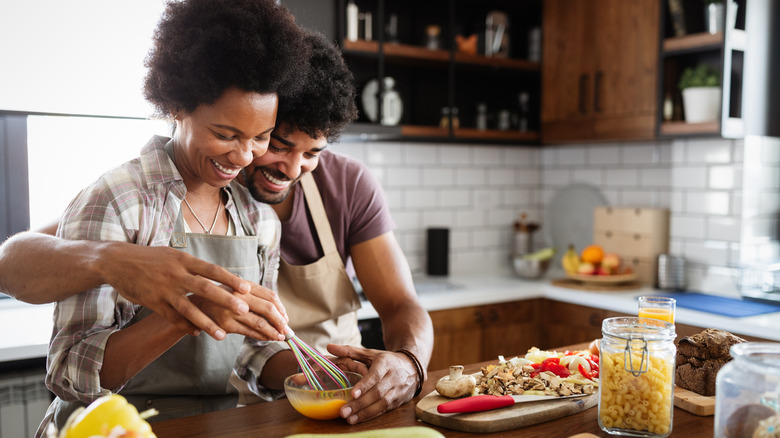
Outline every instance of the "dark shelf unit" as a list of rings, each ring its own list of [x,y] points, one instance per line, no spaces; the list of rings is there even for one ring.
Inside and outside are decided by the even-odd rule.
[[[743,94],[742,89],[746,43],[745,12],[750,0],[724,1],[722,32],[712,34],[706,31],[703,18],[704,2],[700,0],[677,0],[685,12],[685,24],[687,33],[680,36],[675,35],[673,18],[669,6],[672,0],[664,0],[663,5],[663,17],[665,17],[659,58],[661,67],[659,74],[659,108],[664,108],[664,100],[671,95],[674,109],[672,119],[666,121],[663,110],[659,111],[658,134],[659,138],[674,138],[694,136],[718,136],[728,138],[740,138],[744,136],[744,127],[742,109]],[[677,85],[683,71],[689,67],[694,67],[701,63],[709,64],[720,71],[721,83],[721,106],[718,120],[700,123],[685,123],[682,95]],[[734,25],[730,24],[728,18],[730,14],[734,14]],[[736,12],[732,9],[736,4]]]
[[[408,0],[355,0],[361,13],[370,12],[373,23],[371,40],[365,40],[362,21],[360,39],[346,40],[346,0],[337,0],[337,40],[341,45],[345,59],[355,75],[360,113],[359,122],[348,128],[346,136],[381,140],[400,139],[435,141],[535,144],[539,142],[540,63],[527,60],[527,34],[530,29],[541,25],[541,0],[522,2],[499,0],[478,1],[470,0],[431,0],[423,2]],[[403,103],[403,113],[399,127],[386,127],[368,119],[363,110],[361,94],[368,80],[393,77]],[[510,52],[508,57],[486,56],[482,53],[468,54],[458,51],[455,42],[456,35],[483,35],[486,14],[494,10],[504,11],[509,17]],[[519,120],[519,94],[526,91],[530,98],[527,130],[521,132],[515,125],[506,130],[497,129],[497,111],[509,110],[513,121]],[[441,28],[439,49],[430,49],[425,46],[425,28],[431,23]],[[488,107],[489,119],[488,130],[476,129],[476,106],[483,101]],[[397,39],[390,41],[385,26],[392,14],[398,18]],[[442,108],[458,108],[457,124],[453,120],[453,115],[443,116]],[[382,134],[375,133],[374,125],[381,128]],[[381,106],[377,110],[381,119]],[[376,101],[382,92],[381,85]],[[485,42],[480,38],[480,46]]]

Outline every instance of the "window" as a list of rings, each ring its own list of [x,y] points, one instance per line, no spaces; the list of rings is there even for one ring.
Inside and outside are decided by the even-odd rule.
[[[84,117],[46,116],[27,116],[30,229],[38,229],[58,219],[64,210],[77,193],[107,171],[139,155],[141,149],[153,135],[171,135],[168,123],[161,121]]]

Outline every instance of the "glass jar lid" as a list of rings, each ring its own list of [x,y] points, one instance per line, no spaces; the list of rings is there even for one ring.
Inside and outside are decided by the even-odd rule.
[[[605,336],[609,336],[629,341],[633,340],[642,339],[649,342],[660,341],[660,342],[673,340],[676,336],[674,324],[663,321],[650,318],[630,317],[614,317],[605,319],[602,323],[602,332]]]

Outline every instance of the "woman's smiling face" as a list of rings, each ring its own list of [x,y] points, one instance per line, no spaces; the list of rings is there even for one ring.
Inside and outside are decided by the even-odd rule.
[[[278,99],[276,94],[262,94],[231,88],[212,104],[202,104],[191,112],[179,112],[176,116],[176,129],[174,137],[175,159],[177,167],[190,191],[204,183],[213,187],[225,187],[238,175],[241,169],[266,152],[275,123]]]

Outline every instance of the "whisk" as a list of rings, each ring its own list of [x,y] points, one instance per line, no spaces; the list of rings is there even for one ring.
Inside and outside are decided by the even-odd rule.
[[[293,334],[288,333],[285,340],[291,348],[300,367],[308,383],[312,388],[318,390],[333,389],[335,388],[326,388],[327,378],[330,378],[339,388],[346,389],[350,387],[350,383],[346,374],[331,361]],[[317,366],[324,372],[319,376],[314,367]]]

